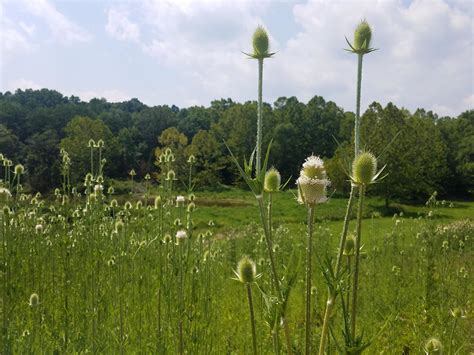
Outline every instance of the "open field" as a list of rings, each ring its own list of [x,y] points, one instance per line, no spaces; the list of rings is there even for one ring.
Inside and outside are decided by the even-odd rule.
[[[42,350],[48,353],[96,352],[101,353],[179,353],[181,331],[184,351],[188,353],[239,354],[251,352],[251,337],[244,286],[231,278],[238,260],[245,254],[257,261],[257,271],[263,274],[258,283],[264,290],[270,287],[270,270],[254,197],[247,191],[231,190],[221,193],[197,192],[195,211],[186,207],[190,201],[177,205],[173,194],[162,190],[162,201],[147,208],[146,201],[137,203],[139,196],[124,196],[133,203],[113,205],[112,196],[103,196],[85,203],[84,199],[71,197],[68,203],[46,202],[26,196],[11,203],[11,214],[2,214],[2,237],[4,248],[2,311],[5,353],[34,353]],[[473,326],[471,315],[474,290],[472,281],[472,223],[465,220],[474,214],[474,202],[448,202],[433,208],[431,218],[426,206],[396,205],[402,214],[385,216],[382,200],[369,197],[363,221],[360,304],[359,322],[367,340],[372,342],[369,353],[420,353],[426,340],[435,335],[453,352],[468,353]],[[302,353],[304,346],[304,283],[303,260],[306,240],[305,209],[297,204],[291,191],[274,195],[273,215],[274,247],[278,270],[282,275],[291,256],[302,259],[295,267],[297,280],[289,300],[288,321],[292,334],[294,353]],[[317,207],[314,250],[312,343],[317,348],[326,298],[326,287],[319,266],[326,256],[335,257],[346,201],[340,197]],[[262,297],[254,286],[256,326],[259,353],[268,353],[272,348],[271,332],[265,321],[268,317]],[[336,344],[343,345],[339,328],[341,313],[335,311],[328,353],[338,353]],[[176,244],[175,234],[185,226],[185,222],[194,221],[184,244]],[[461,307],[463,317],[455,320],[450,312],[456,307]],[[29,298],[35,292],[39,299]]]

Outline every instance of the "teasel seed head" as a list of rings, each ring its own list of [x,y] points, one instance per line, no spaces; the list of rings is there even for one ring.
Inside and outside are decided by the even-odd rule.
[[[38,306],[39,304],[39,298],[38,294],[34,293],[32,294],[31,295],[29,299],[29,305],[32,307]]]
[[[356,50],[366,50],[370,48],[370,44],[372,36],[372,31],[370,26],[366,20],[364,20],[360,22],[360,23],[356,28],[354,34],[354,41],[353,45]]]
[[[355,184],[362,185],[367,185],[373,182],[376,175],[377,165],[377,161],[374,155],[369,152],[361,152],[354,160],[352,170],[352,180]]]
[[[265,191],[271,193],[277,192],[280,190],[281,182],[281,176],[278,170],[274,168],[272,168],[267,171],[265,175],[264,186]]]
[[[244,255],[238,263],[237,267],[237,271],[234,271],[239,281],[243,283],[252,283],[256,280],[257,276],[256,271],[256,267],[255,262],[248,257]]]
[[[17,164],[14,169],[15,176],[16,175],[20,175],[24,173],[24,166],[21,164]]]
[[[344,247],[343,254],[347,256],[353,256],[355,253],[355,237],[351,234],[347,236],[346,241]]]
[[[443,354],[443,347],[441,342],[436,338],[432,338],[428,340],[425,345],[425,350],[427,355],[436,354]]]

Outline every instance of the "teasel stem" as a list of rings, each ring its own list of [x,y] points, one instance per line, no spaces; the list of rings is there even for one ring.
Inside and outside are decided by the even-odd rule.
[[[246,285],[248,301],[249,305],[250,317],[251,324],[252,336],[253,351],[255,355],[257,354],[256,332],[255,327],[255,320],[254,315],[253,304],[251,288],[251,284],[247,283]]]
[[[263,202],[263,195],[259,195],[255,197],[257,198],[259,208],[261,221],[263,226],[265,239],[269,256],[272,274],[273,286],[278,296],[279,301],[281,302],[283,297],[282,296],[279,278],[276,269],[273,251],[272,241],[270,237],[269,227],[265,218],[265,212]],[[285,334],[287,349],[288,354],[292,355],[291,339],[289,330],[287,325],[285,319],[284,315],[282,315],[282,321],[285,326]]]
[[[355,339],[356,331],[357,300],[358,292],[358,280],[359,274],[360,254],[361,236],[362,214],[363,206],[365,191],[365,186],[361,184],[359,191],[359,200],[357,218],[356,234],[355,247],[355,256],[354,275],[352,293],[352,301],[351,324],[351,331],[352,339]]]
[[[349,225],[350,217],[352,210],[355,193],[355,188],[356,187],[352,186],[346,210],[339,246],[338,254],[335,267],[335,275],[338,275],[340,271],[342,260],[344,247],[346,240]],[[332,296],[328,291],[328,299],[326,305],[325,315],[324,317],[319,350],[319,355],[323,355],[325,351],[326,341],[328,334],[329,326],[329,322],[330,316],[335,303],[335,298],[331,301]]]
[[[450,335],[449,345],[449,349],[448,354],[452,354],[452,349],[454,334],[458,319],[455,316],[454,320]]]
[[[355,131],[355,156],[357,156],[360,152],[360,111],[361,91],[362,69],[363,54],[358,53],[358,58],[357,81],[356,105]]]
[[[263,72],[263,58],[258,58],[258,96],[257,119],[257,132],[256,155],[256,173],[259,174],[261,169],[261,157],[262,135],[262,94]]]
[[[307,249],[306,272],[306,301],[305,324],[305,354],[307,355],[311,354],[311,294],[312,263],[312,244],[313,230],[314,210],[314,206],[308,206],[308,215],[307,226],[308,230]]]
[[[181,243],[182,244],[178,246],[179,248],[179,268],[180,266],[179,275],[180,273],[179,282],[179,337],[179,353],[180,355],[184,354],[183,333],[183,317],[184,311],[183,313],[184,308],[183,291],[184,293],[183,284],[184,284],[183,279],[183,251],[184,245]]]

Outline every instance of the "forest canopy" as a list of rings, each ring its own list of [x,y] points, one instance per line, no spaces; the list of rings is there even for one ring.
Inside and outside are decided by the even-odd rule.
[[[164,105],[150,107],[135,99],[113,104],[103,99],[95,99],[85,102],[74,96],[67,97],[56,91],[45,89],[0,93],[0,153],[15,163],[25,164],[27,185],[30,190],[45,192],[59,185],[60,176],[60,148],[67,150],[72,159],[73,182],[79,186],[88,170],[89,154],[88,145],[89,139],[104,140],[105,176],[116,179],[126,179],[131,168],[137,172],[136,180],[158,171],[156,161],[163,150],[170,147],[177,158],[178,172],[185,171],[187,158],[191,154],[196,157],[196,183],[198,188],[215,188],[242,183],[229,157],[224,141],[239,159],[250,156],[255,146],[255,135],[257,104],[253,101],[238,103],[229,98],[212,101],[209,107],[197,106],[185,108]],[[434,191],[453,197],[468,197],[474,187],[474,110],[467,111],[456,117],[438,117],[435,113],[419,109],[412,113],[389,102],[385,107],[374,101],[362,116],[362,147],[378,156],[381,164],[386,164],[387,177],[374,187],[373,192],[387,199],[423,200]],[[299,166],[309,154],[314,153],[326,159],[329,177],[336,192],[345,193],[348,187],[346,172],[353,157],[352,140],[354,114],[319,96],[315,96],[307,103],[300,102],[296,97],[280,97],[272,104],[265,103],[263,108],[264,146],[273,141],[269,163],[280,171],[284,180],[298,176]]]

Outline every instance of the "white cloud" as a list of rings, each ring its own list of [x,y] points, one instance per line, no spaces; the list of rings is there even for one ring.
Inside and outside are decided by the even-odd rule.
[[[119,90],[113,89],[108,90],[96,91],[95,90],[81,91],[76,91],[72,92],[71,90],[65,90],[65,92],[70,92],[70,95],[78,96],[84,101],[89,101],[94,98],[105,98],[109,102],[120,102],[130,100],[131,96],[124,92]]]
[[[354,2],[338,0],[328,1],[312,1],[294,6],[295,21],[301,25],[302,31],[289,40],[278,59],[278,65],[271,75],[280,75],[281,81],[287,83],[286,90],[297,93],[298,98],[307,99],[317,93],[349,110],[354,110],[356,69],[357,56],[341,51],[346,46],[344,36],[351,40],[355,25],[365,17],[374,28],[373,47],[381,49],[364,57],[362,97],[363,109],[373,100],[384,104],[390,101],[413,110],[420,107],[458,114],[464,107],[461,102],[466,93],[472,92],[473,69],[471,24],[472,12],[464,12],[440,0],[414,0],[408,7],[396,0]]]
[[[91,40],[92,36],[79,26],[71,21],[55,8],[56,7],[46,0],[22,0],[25,7],[30,13],[44,21],[48,27],[54,39],[64,43],[79,42],[85,42]]]
[[[10,86],[10,91],[14,91],[17,89],[23,89],[21,90],[30,89],[37,90],[46,87],[42,85],[37,83],[32,80],[21,78],[19,79],[14,81]]]
[[[140,38],[140,30],[137,24],[131,22],[127,17],[126,13],[123,12],[116,9],[110,9],[107,16],[108,18],[106,29],[107,33],[113,37],[119,40],[123,40],[127,41],[138,42]]]

